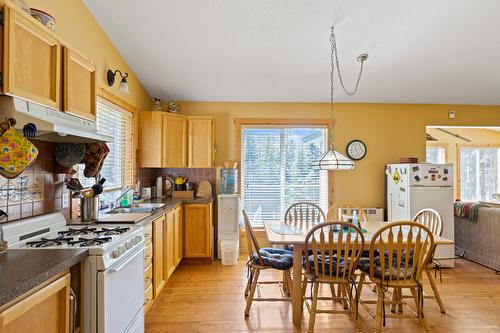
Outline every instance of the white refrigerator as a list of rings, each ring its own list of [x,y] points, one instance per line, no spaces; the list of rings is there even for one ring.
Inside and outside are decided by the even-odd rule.
[[[390,164],[386,166],[387,188],[387,199],[388,221],[396,221],[411,220],[419,210],[426,208],[431,208],[436,210],[441,214],[443,221],[443,229],[442,236],[448,239],[454,240],[454,217],[453,164],[433,164],[421,163],[419,164]],[[454,245],[439,245],[436,250],[435,257],[440,262],[443,267],[454,267]]]

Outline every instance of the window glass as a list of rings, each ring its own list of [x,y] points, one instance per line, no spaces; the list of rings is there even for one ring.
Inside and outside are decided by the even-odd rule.
[[[461,199],[465,201],[491,200],[493,194],[500,193],[500,148],[488,148],[466,147],[460,149],[460,189]]]
[[[428,146],[426,150],[426,163],[442,164],[446,163],[446,152],[445,147],[435,146]]]
[[[253,224],[260,225],[265,221],[282,219],[287,208],[294,203],[304,201],[316,203],[323,209],[327,209],[328,183],[326,171],[315,170],[310,167],[310,163],[326,150],[326,128],[286,127],[260,127],[242,127],[241,145],[242,159],[241,170],[242,174],[241,185],[242,203]]]

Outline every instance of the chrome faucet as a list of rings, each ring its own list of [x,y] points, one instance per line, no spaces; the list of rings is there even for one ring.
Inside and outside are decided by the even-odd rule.
[[[122,193],[115,201],[115,203],[114,208],[118,208],[118,202],[127,194],[132,190],[134,189],[131,187],[125,187]],[[120,206],[121,208],[121,203]]]

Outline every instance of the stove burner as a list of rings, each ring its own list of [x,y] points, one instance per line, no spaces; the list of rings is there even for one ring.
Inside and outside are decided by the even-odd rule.
[[[77,240],[68,241],[68,245],[74,246],[79,244],[81,248],[82,247],[88,247],[96,245],[101,245],[108,242],[112,240],[112,238],[110,237],[106,237],[96,236],[98,237],[91,238],[87,238],[81,237]]]
[[[126,227],[117,227],[115,228],[103,228],[100,230],[95,231],[94,233],[98,235],[102,235],[100,234],[107,236],[114,235],[118,235],[126,232],[130,230],[130,228]]]
[[[98,229],[94,228],[84,227],[85,228],[78,229],[70,228],[67,230],[63,231],[59,231],[58,234],[63,235],[69,236],[84,235],[90,234],[95,232]]]
[[[63,242],[67,242],[69,244],[72,240],[73,242],[73,237],[69,237],[59,236],[59,237],[51,239],[47,238],[42,238],[38,241],[34,241],[28,242],[25,244],[31,247],[35,247],[37,248],[53,246],[59,246],[63,244]]]

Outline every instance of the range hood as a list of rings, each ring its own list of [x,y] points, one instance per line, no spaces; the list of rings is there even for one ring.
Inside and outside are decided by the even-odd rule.
[[[23,127],[28,123],[33,123],[37,128],[36,136],[32,139],[52,142],[71,143],[107,142],[112,141],[112,137],[97,133],[96,123],[73,115],[16,97],[6,96],[0,96],[0,119],[11,118],[16,119],[15,129],[22,131]]]

